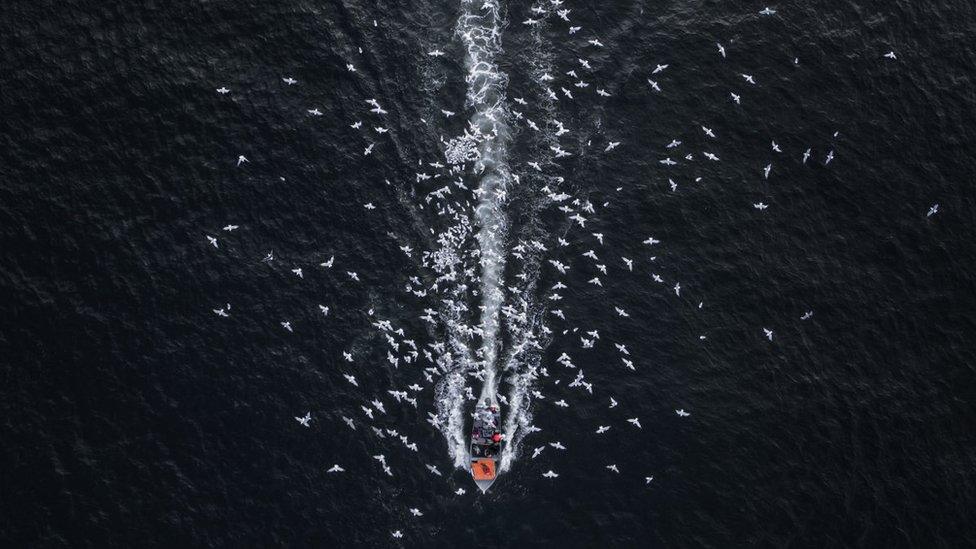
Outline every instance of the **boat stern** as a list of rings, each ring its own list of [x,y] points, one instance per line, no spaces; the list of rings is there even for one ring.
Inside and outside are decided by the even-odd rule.
[[[493,458],[472,458],[470,465],[472,476],[476,484],[483,493],[487,491],[494,482],[497,477],[497,461]]]

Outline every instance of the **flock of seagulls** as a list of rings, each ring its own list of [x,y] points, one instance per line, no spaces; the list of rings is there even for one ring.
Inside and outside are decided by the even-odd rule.
[[[631,148],[624,138],[606,138],[594,145],[590,139],[578,140],[564,122],[557,120],[559,104],[609,99],[620,82],[593,82],[601,61],[584,56],[560,61],[534,75],[534,86],[524,93],[513,93],[508,124],[549,144],[544,153],[511,168],[514,180],[532,174],[546,182],[541,191],[550,207],[562,214],[565,231],[551,243],[517,237],[508,253],[517,278],[525,283],[531,276],[528,258],[541,257],[545,275],[556,279],[541,298],[549,319],[524,341],[527,346],[538,345],[534,336],[561,337],[582,351],[601,347],[613,337],[579,325],[586,318],[574,318],[570,292],[604,292],[622,276],[637,277],[682,301],[692,300],[696,288],[686,289],[657,261],[658,250],[668,245],[654,236],[612,232],[610,226],[601,226],[600,211],[609,209],[611,201],[597,203],[562,192],[561,160],[583,155],[648,154]],[[493,191],[503,201],[505,190],[486,191],[469,177],[477,163],[479,147],[497,137],[471,124],[462,137],[445,142],[445,159],[418,159],[415,183],[421,197],[419,208],[452,224],[440,234],[431,229],[434,245],[422,246],[397,235],[403,255],[420,263],[418,272],[409,274],[403,284],[406,297],[427,304],[419,317],[427,326],[445,322],[445,314],[464,314],[466,306],[453,302],[456,311],[439,308],[451,288],[477,288],[482,282],[476,269],[448,254],[474,233],[470,220],[474,202]],[[360,346],[339,350],[334,368],[343,380],[362,394],[360,404],[324,416],[340,418],[348,429],[374,436],[376,444],[394,448],[403,459],[420,459],[433,478],[445,476],[439,468],[419,457],[421,449],[404,431],[414,426],[388,426],[393,404],[420,411],[421,394],[429,393],[444,373],[443,358],[452,352],[443,341],[424,342],[425,333],[408,334],[405,327],[369,308],[364,315],[373,340],[386,353],[381,363],[397,372],[398,385],[380,394],[365,394],[359,378],[369,378],[373,357]],[[700,123],[666,143],[656,158],[661,179],[674,194],[681,186],[671,169],[676,165],[694,165],[699,157],[708,162],[722,162],[723,136],[708,125]],[[361,112],[352,112],[349,126],[361,139],[363,160],[389,145],[389,134],[396,133],[387,110],[378,98],[363,98]],[[589,398],[598,390],[566,351],[551,364],[541,365],[532,373],[538,387],[572,390],[581,398]],[[582,25],[572,25],[571,10],[562,8],[563,0],[537,0],[524,24],[536,30],[546,25],[565,28],[570,36],[584,33],[577,43],[581,50],[610,48],[596,35],[587,37]],[[336,268],[352,284],[362,283],[351,258],[330,258],[284,266],[298,284]],[[779,177],[776,169],[787,157],[804,165],[814,156],[809,146],[800,154],[770,136],[767,163],[755,166],[752,173],[766,181]],[[641,75],[653,97],[667,96],[669,75],[683,68],[671,62],[659,62]],[[622,375],[639,375],[649,366],[622,341],[612,341]],[[526,302],[510,297],[518,293],[506,287],[509,296],[498,315],[516,327],[529,324]],[[746,88],[763,85],[755,76],[729,67],[728,72],[744,89],[728,91],[735,106],[749,100]],[[393,478],[397,473],[396,463],[385,454],[372,455],[373,462],[355,464],[358,471],[372,466],[378,474]],[[533,449],[530,458],[546,460],[568,451],[563,442],[552,440]],[[621,322],[637,322],[637,312],[607,300],[607,314]],[[456,321],[452,329],[470,339],[483,336],[483,327]],[[586,427],[604,439],[615,437],[613,419]],[[613,462],[604,468],[615,475],[636,474],[649,485],[655,476],[624,470]],[[716,41],[717,52],[723,63],[734,64],[735,49]],[[618,416],[624,429],[644,430],[639,417]],[[314,427],[312,411],[293,417],[302,428]],[[283,317],[277,324],[290,335],[303,327]],[[568,394],[550,402],[563,411],[575,406]],[[459,111],[439,107],[433,115],[450,121]],[[284,261],[270,251],[260,261],[275,268]],[[231,303],[211,310],[224,320],[231,316]],[[761,199],[750,204],[762,216],[771,206]],[[818,157],[826,167],[836,158],[833,148]],[[236,158],[236,167],[244,170],[251,161],[243,153]],[[221,251],[217,236],[206,234],[206,245]],[[761,325],[763,339],[773,343],[774,330]],[[339,463],[324,471],[334,476],[347,472]],[[361,204],[367,216],[378,210],[375,201]],[[532,389],[531,396],[540,404],[547,400],[540,389]],[[609,410],[627,406],[609,394]],[[447,55],[440,49],[429,50],[427,57],[436,60]],[[288,87],[300,85],[297,79],[284,75],[280,80]],[[331,306],[316,303],[319,315],[329,317]],[[304,109],[309,117],[324,116],[318,106]],[[678,418],[691,418],[691,412],[679,407],[673,411]],[[550,468],[540,476],[553,481],[561,476]],[[221,229],[229,235],[242,226],[230,223]],[[778,13],[767,6],[758,13],[765,18]],[[437,427],[439,419],[430,411],[426,422]],[[582,287],[567,277],[581,272]],[[809,309],[798,318],[806,322],[815,314]],[[419,508],[410,507],[410,516],[424,517]],[[232,92],[223,85],[215,90],[222,96]],[[939,204],[932,205],[926,216],[938,214]],[[391,532],[393,539],[404,537],[399,528]],[[469,388],[463,399],[470,401],[476,398]],[[898,59],[893,51],[884,54],[885,59]],[[354,63],[347,63],[349,73],[357,73]],[[453,493],[462,497],[467,491],[459,487]],[[571,251],[579,245],[585,252]],[[541,431],[532,425],[528,432]]]

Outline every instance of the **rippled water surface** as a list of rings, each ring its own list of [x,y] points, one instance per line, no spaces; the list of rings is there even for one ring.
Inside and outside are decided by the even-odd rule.
[[[743,1],[573,3],[357,2],[68,2],[14,2],[0,18],[0,287],[2,291],[0,538],[10,547],[132,546],[687,547],[793,546],[958,547],[976,545],[973,337],[976,329],[974,148],[976,8],[965,2],[785,2],[769,6]],[[505,400],[506,470],[487,494],[479,494],[464,468],[469,414],[485,380]],[[308,429],[292,419],[311,412]]]

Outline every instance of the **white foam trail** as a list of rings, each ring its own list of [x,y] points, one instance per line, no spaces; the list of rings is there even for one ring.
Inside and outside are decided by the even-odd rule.
[[[495,59],[501,52],[501,28],[503,23],[498,0],[461,0],[462,13],[458,21],[456,32],[465,47],[465,59],[467,90],[466,105],[476,109],[469,122],[472,131],[482,136],[479,145],[479,157],[475,165],[475,171],[481,177],[477,192],[479,203],[475,211],[476,235],[480,250],[482,307],[481,318],[482,343],[479,355],[484,371],[482,396],[494,396],[496,389],[496,364],[498,351],[499,311],[504,299],[502,284],[506,255],[504,247],[508,224],[504,209],[508,186],[511,179],[507,158],[510,139],[507,122],[506,94],[507,76],[498,69]]]
[[[502,373],[511,386],[503,410],[506,442],[501,458],[501,471],[508,470],[518,453],[519,444],[531,423],[531,392],[543,347],[536,336],[542,327],[542,309],[534,302],[541,250],[546,249],[535,241],[519,243],[527,248],[521,252],[522,284],[506,298],[504,280],[510,227],[506,205],[510,191],[517,191],[509,164],[510,131],[506,121],[510,117],[506,100],[507,75],[500,71],[495,59],[501,52],[501,31],[504,23],[497,0],[461,0],[462,11],[455,30],[464,47],[467,86],[466,107],[473,109],[465,134],[444,142],[447,162],[455,167],[471,161],[477,182],[473,215],[450,209],[455,224],[438,236],[439,248],[425,258],[439,276],[440,320],[445,337],[437,347],[437,365],[443,376],[437,386],[437,413],[433,423],[443,432],[455,467],[467,467],[469,459],[465,426],[475,396],[468,381],[472,376],[481,380],[481,393],[477,400],[496,397]],[[482,337],[476,351],[471,350],[475,335]],[[503,334],[507,340],[507,349],[501,357]],[[471,327],[475,314],[479,315],[477,328]],[[479,303],[480,311],[468,306],[469,302]],[[541,180],[535,174],[523,182]],[[475,277],[474,262],[481,266]]]

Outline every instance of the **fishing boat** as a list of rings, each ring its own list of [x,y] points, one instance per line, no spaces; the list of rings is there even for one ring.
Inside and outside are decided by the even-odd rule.
[[[475,409],[470,448],[470,467],[473,479],[482,492],[486,492],[494,482],[497,477],[499,460],[502,446],[501,421],[500,409],[495,399],[487,397],[479,401]]]

